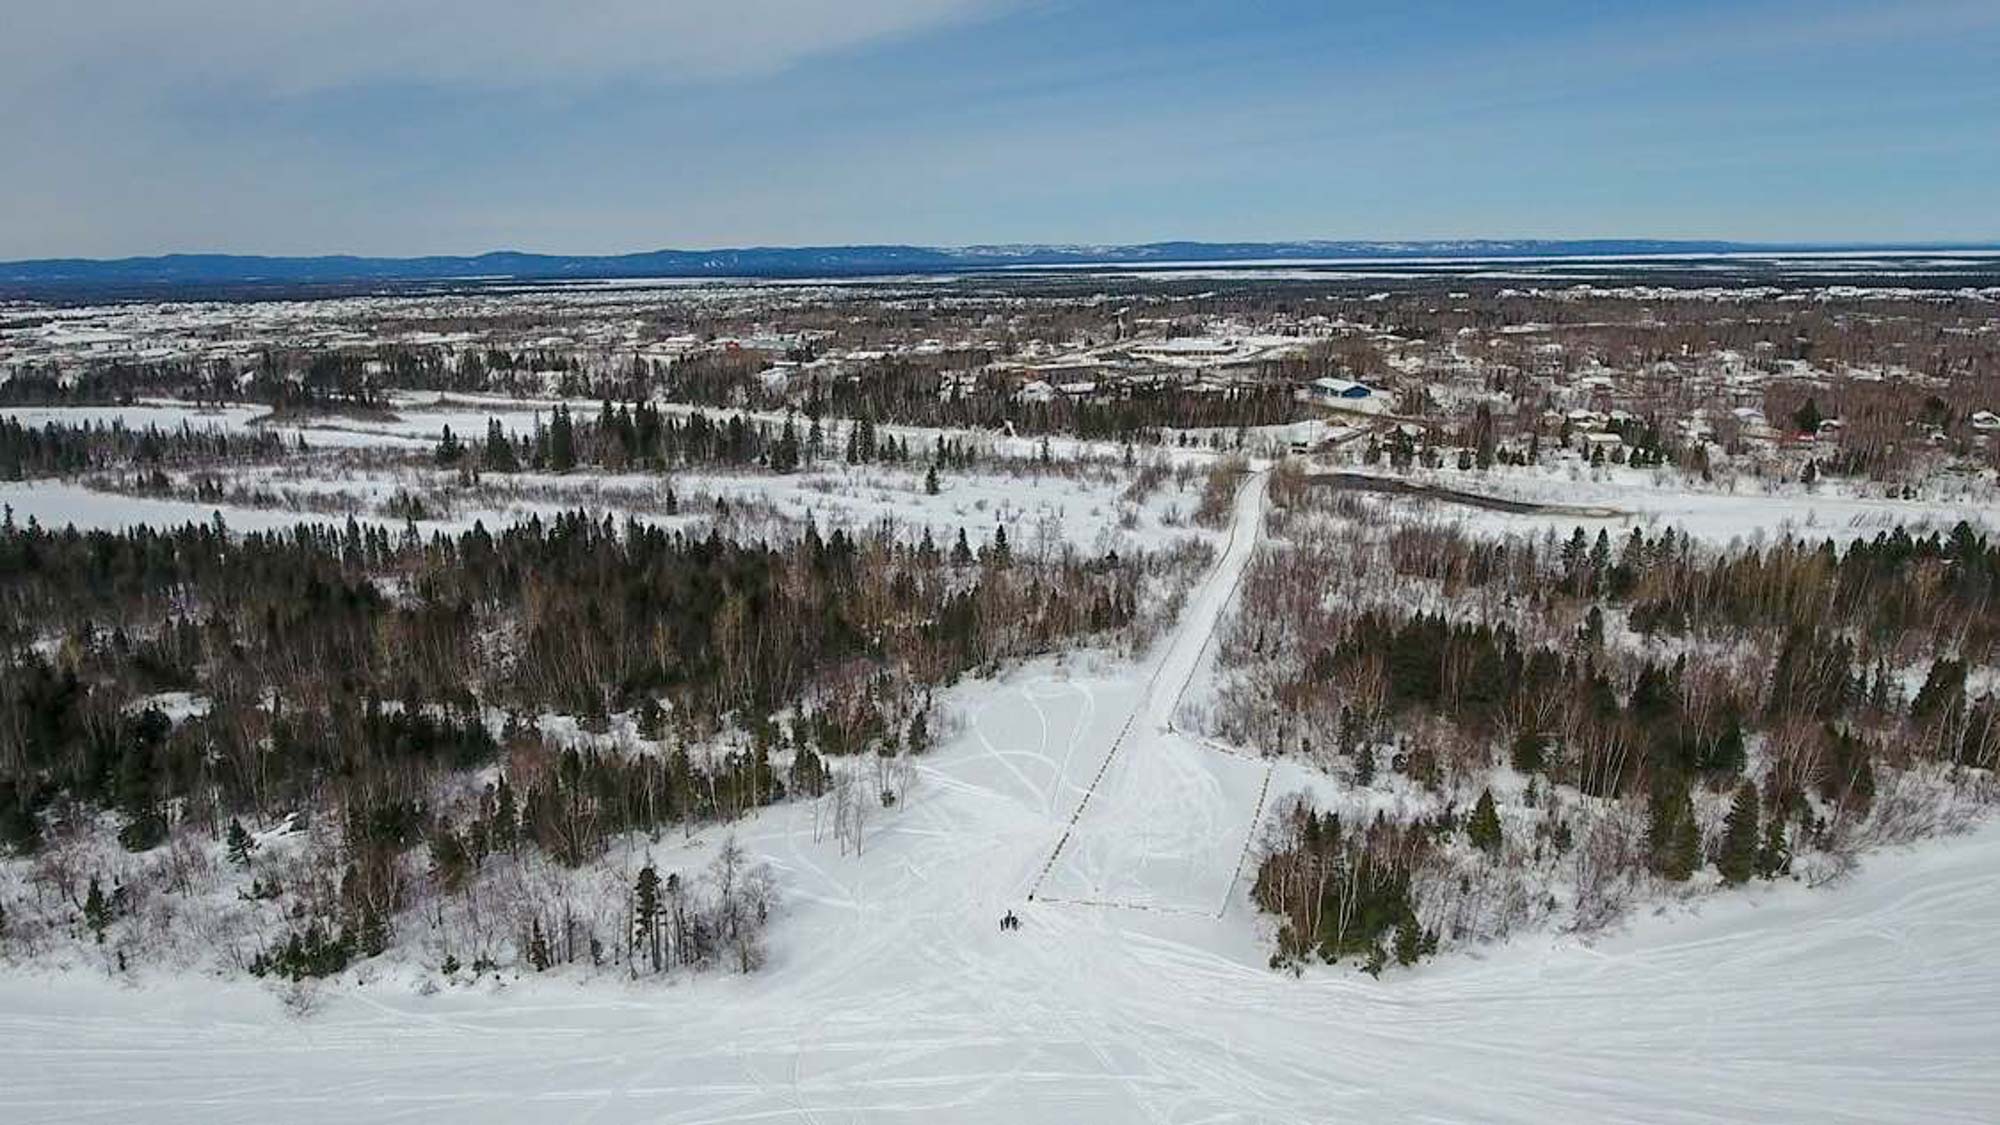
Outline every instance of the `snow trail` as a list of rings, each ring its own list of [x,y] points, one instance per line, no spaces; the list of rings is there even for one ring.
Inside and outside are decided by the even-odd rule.
[[[1203,665],[1260,537],[1267,473],[1251,473],[1236,491],[1229,534],[1216,565],[1192,593],[1174,630],[1159,646],[1160,653],[1134,707],[1118,731],[1027,898],[1074,905],[1107,906],[1187,914],[1220,913],[1236,868],[1218,892],[1200,890],[1202,869],[1217,870],[1215,847],[1231,806],[1252,818],[1251,833],[1268,783],[1268,767],[1250,767],[1262,774],[1255,804],[1241,802],[1242,760],[1213,760],[1198,739],[1174,731],[1174,716]],[[1109,807],[1091,807],[1102,789]]]

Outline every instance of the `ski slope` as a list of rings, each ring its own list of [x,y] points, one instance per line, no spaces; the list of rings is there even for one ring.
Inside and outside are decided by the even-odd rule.
[[[1347,967],[1283,976],[1264,967],[1268,949],[1234,868],[1257,805],[1260,767],[1168,732],[1183,685],[1200,679],[1210,634],[1250,553],[1264,494],[1255,480],[1238,497],[1236,536],[1151,661],[1044,661],[950,694],[964,727],[929,757],[908,802],[877,817],[859,859],[815,839],[809,806],[780,806],[739,827],[740,840],[779,869],[785,904],[763,974],[634,984],[553,974],[421,995],[417,971],[386,969],[368,985],[338,988],[311,1019],[293,1020],[259,984],[150,976],[138,987],[93,976],[0,972],[0,1122],[830,1122],[1599,1121],[1980,1122],[2000,1117],[2000,1071],[1990,1061],[2000,1024],[2000,829],[1873,858],[1856,879],[1833,891],[1786,885],[1705,901],[1699,914],[1652,915],[1593,945],[1546,935],[1371,980]],[[1056,901],[1059,890],[1171,910],[1091,906]],[[997,930],[1008,908],[1024,921],[1019,933]],[[669,839],[657,858],[671,869],[680,844]]]

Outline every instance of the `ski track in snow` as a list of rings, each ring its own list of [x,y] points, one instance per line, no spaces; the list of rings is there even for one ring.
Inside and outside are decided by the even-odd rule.
[[[967,729],[923,761],[910,799],[874,818],[860,859],[813,839],[810,806],[778,806],[737,827],[743,845],[778,868],[784,899],[766,972],[635,984],[552,975],[418,996],[405,976],[335,989],[314,1017],[296,1022],[256,983],[153,976],[136,988],[86,974],[0,974],[0,1122],[415,1121],[658,1123],[1375,1121],[1990,1121],[2000,1114],[2000,1072],[1990,1061],[2000,1022],[2000,962],[1990,952],[2000,907],[2000,828],[1872,858],[1860,876],[1832,892],[1787,885],[1707,900],[1697,912],[1645,917],[1593,945],[1536,934],[1371,981],[1346,965],[1293,977],[1268,970],[1262,922],[1252,923],[1238,869],[1265,798],[1265,765],[1167,729],[1249,556],[1255,531],[1232,542],[1152,661],[1091,671],[1086,660],[1042,661],[950,694]],[[1151,910],[1104,909],[1024,898],[1044,867],[1048,892]],[[1237,530],[1260,526],[1261,478],[1238,495]],[[1024,927],[1001,934],[996,920],[1011,907]],[[1050,860],[1073,814],[1074,838]]]

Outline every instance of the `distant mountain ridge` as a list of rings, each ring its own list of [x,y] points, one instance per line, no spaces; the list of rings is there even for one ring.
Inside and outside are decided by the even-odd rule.
[[[290,284],[308,285],[501,279],[540,281],[568,279],[863,276],[918,272],[961,272],[1024,266],[1153,265],[1175,262],[1222,264],[1259,261],[1506,257],[1586,257],[1824,251],[1956,251],[2000,249],[1997,243],[1865,244],[1750,243],[1714,240],[1630,240],[1463,239],[1236,242],[1170,241],[1128,245],[1013,244],[954,247],[879,245],[663,250],[617,255],[564,255],[501,251],[465,256],[382,257],[183,254],[115,259],[66,258],[0,262],[0,287],[29,291],[44,288]]]

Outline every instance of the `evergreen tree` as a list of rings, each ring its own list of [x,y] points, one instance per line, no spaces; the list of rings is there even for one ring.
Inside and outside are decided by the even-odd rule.
[[[1605,585],[1611,556],[1608,532],[1601,528],[1591,547],[1588,558],[1591,589],[1595,592],[1601,592]]]
[[[168,835],[167,822],[158,804],[147,804],[136,811],[130,820],[118,833],[119,842],[128,850],[134,852],[146,852],[165,843]]]
[[[353,943],[364,957],[378,956],[388,948],[390,934],[388,922],[383,912],[372,905],[364,905],[359,912],[355,927],[357,937]]]
[[[1582,526],[1575,527],[1571,537],[1565,541],[1560,554],[1561,565],[1567,582],[1574,593],[1581,594],[1583,590],[1585,572],[1584,568],[1589,546],[1587,535]]]
[[[448,467],[458,464],[464,453],[463,443],[453,434],[448,424],[443,427],[441,438],[434,451],[434,460],[439,466]]]
[[[1923,725],[1942,720],[1947,722],[1956,718],[1963,708],[1966,667],[1962,661],[1949,658],[1938,658],[1933,662],[1925,681],[1911,705],[1910,714],[1913,723]]]
[[[1470,842],[1477,848],[1491,855],[1498,855],[1503,843],[1502,829],[1489,787],[1483,790],[1467,823],[1467,835]]]
[[[1790,849],[1785,827],[1785,819],[1780,808],[1773,805],[1765,822],[1762,843],[1758,849],[1756,867],[1758,875],[1768,881],[1789,873],[1791,860]]]
[[[102,944],[105,939],[105,932],[112,918],[111,906],[104,893],[97,877],[93,876],[90,880],[84,906],[84,915],[86,923],[93,933],[98,944]]]
[[[973,555],[968,543],[964,529],[959,528],[957,539],[950,555],[952,566],[962,568],[968,566],[973,562]]]
[[[791,788],[797,794],[808,797],[818,797],[825,792],[827,775],[825,767],[818,755],[809,747],[801,744],[795,752],[790,771]]]
[[[1732,885],[1747,881],[1759,868],[1759,835],[1758,831],[1759,799],[1755,785],[1745,782],[1738,787],[1730,812],[1726,818],[1723,838],[1716,862],[1725,882]]]
[[[1422,957],[1424,944],[1422,930],[1413,917],[1402,920],[1397,926],[1394,932],[1393,947],[1394,956],[1399,965],[1407,967],[1415,964]]]
[[[1817,432],[1824,418],[1814,398],[1809,396],[1798,410],[1794,412],[1793,418],[1797,431],[1804,434],[1813,434]]]
[[[1581,646],[1588,650],[1602,649],[1604,642],[1604,624],[1602,610],[1594,603],[1586,614],[1584,623],[1580,628],[1578,639]]]
[[[1711,775],[1734,776],[1741,773],[1747,761],[1746,744],[1740,715],[1732,703],[1724,711],[1720,731],[1710,745],[1703,766]]]
[[[1476,467],[1483,471],[1491,467],[1495,459],[1495,431],[1490,406],[1483,402],[1477,406],[1474,426],[1476,450],[1475,461]]]
[[[1548,744],[1548,738],[1532,730],[1523,729],[1516,736],[1510,748],[1510,761],[1515,771],[1531,774],[1541,770],[1546,763]]]
[[[1690,793],[1685,779],[1662,777],[1655,781],[1650,800],[1648,831],[1649,862],[1655,872],[1672,881],[1686,881],[1700,865],[1700,831],[1695,821]]]
[[[932,465],[927,471],[924,484],[925,492],[929,495],[938,495],[940,491],[938,476],[936,466]]]
[[[27,787],[10,778],[0,778],[0,853],[11,852],[18,855],[28,855],[39,849],[41,842],[40,825]]]
[[[515,849],[519,838],[517,804],[513,790],[506,777],[502,775],[496,786],[494,811],[490,823],[490,833],[494,850],[512,853]]]
[[[487,471],[512,472],[518,469],[518,462],[512,442],[507,436],[501,423],[496,417],[490,420],[483,457]]]
[[[771,456],[771,466],[777,473],[790,473],[796,471],[800,463],[800,449],[792,414],[788,410],[783,426],[782,435]]]
[[[538,972],[546,971],[552,964],[550,949],[537,918],[532,921],[528,949],[528,962]]]
[[[549,467],[556,472],[566,472],[574,468],[577,462],[574,432],[569,410],[566,406],[558,405],[555,409],[549,426],[548,439],[549,447],[548,451]]]
[[[238,819],[232,818],[226,833],[226,853],[230,861],[240,868],[249,868],[252,853],[257,849],[257,843],[244,827]]]
[[[662,958],[660,922],[663,912],[663,903],[661,897],[661,881],[655,867],[649,863],[639,872],[634,889],[634,924],[637,935],[647,953],[650,968],[657,973],[662,967]]]

